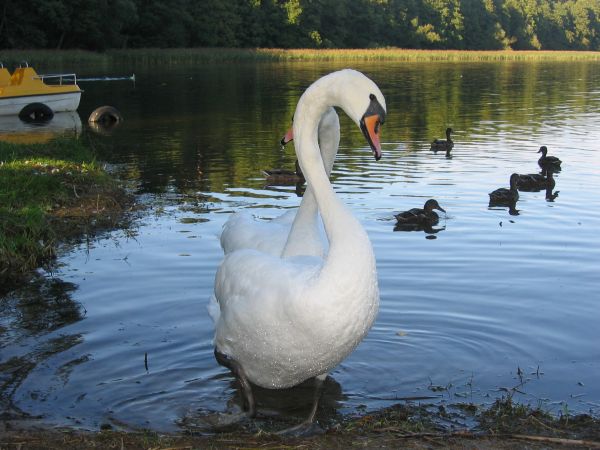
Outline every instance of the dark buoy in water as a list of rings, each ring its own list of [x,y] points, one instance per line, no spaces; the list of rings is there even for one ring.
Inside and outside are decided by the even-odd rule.
[[[113,106],[102,106],[95,109],[90,115],[88,119],[88,122],[92,130],[103,134],[109,133],[115,129],[119,124],[123,122],[123,117],[119,111]]]
[[[42,103],[32,103],[25,106],[19,113],[19,118],[23,121],[29,123],[44,123],[49,121],[54,117],[54,113],[50,107]]]

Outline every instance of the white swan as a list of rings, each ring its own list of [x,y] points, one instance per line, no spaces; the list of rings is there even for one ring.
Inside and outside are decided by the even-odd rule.
[[[317,207],[313,192],[309,184],[298,209],[289,211],[269,221],[258,220],[246,210],[235,212],[224,224],[220,238],[221,246],[225,254],[244,248],[254,248],[263,252],[280,256],[286,247],[285,255],[304,254],[319,256],[323,256],[326,245],[323,241],[320,230]],[[338,151],[340,134],[339,118],[333,107],[327,109],[320,120],[318,130],[319,142],[326,171],[329,176]],[[293,133],[288,132],[281,143],[289,142],[292,138]],[[290,235],[290,230],[297,215],[298,219],[294,225],[294,230]]]
[[[370,329],[378,310],[379,295],[374,254],[368,236],[359,222],[337,197],[329,181],[319,149],[317,131],[319,120],[330,106],[340,106],[364,132],[377,160],[381,155],[379,129],[385,118],[385,101],[378,87],[360,72],[348,69],[327,75],[313,83],[300,98],[294,117],[293,133],[297,155],[309,186],[313,190],[329,241],[329,251],[325,257],[278,257],[253,249],[235,250],[226,255],[217,272],[215,283],[215,297],[221,311],[216,323],[215,354],[218,362],[230,368],[240,381],[250,413],[254,414],[254,403],[249,382],[268,388],[287,388],[313,377],[321,379],[353,351]],[[314,417],[315,404],[309,420]]]

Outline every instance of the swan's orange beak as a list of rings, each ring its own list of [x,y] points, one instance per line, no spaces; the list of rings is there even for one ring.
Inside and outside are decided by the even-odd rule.
[[[283,137],[282,138],[280,142],[282,146],[284,146],[288,143],[293,140],[293,127],[290,127]]]
[[[376,160],[380,159],[382,155],[379,133],[381,126],[382,122],[378,114],[367,116],[363,116],[360,122],[360,127],[372,150]]]

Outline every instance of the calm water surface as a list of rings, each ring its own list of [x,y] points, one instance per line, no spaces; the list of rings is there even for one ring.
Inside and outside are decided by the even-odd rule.
[[[375,162],[358,129],[343,116],[341,147],[332,176],[335,189],[366,227],[376,253],[381,294],[381,310],[372,331],[354,353],[332,372],[319,416],[387,406],[407,398],[428,398],[424,402],[490,402],[512,391],[518,400],[553,411],[600,412],[600,314],[598,293],[600,269],[600,212],[598,194],[600,187],[600,67],[599,63],[363,64],[352,65],[373,78],[386,97],[389,115],[383,130],[383,160]],[[259,218],[269,219],[300,203],[294,186],[267,186],[260,170],[275,167],[293,168],[293,148],[280,149],[278,141],[289,125],[298,96],[314,79],[339,67],[325,64],[233,64],[189,67],[88,69],[82,75],[137,74],[137,83],[81,83],[85,91],[79,111],[84,126],[90,111],[103,104],[115,105],[125,116],[125,122],[112,136],[94,136],[102,159],[114,164],[132,180],[141,200],[150,207],[129,231],[115,231],[65,252],[56,271],[2,300],[0,326],[0,405],[9,418],[35,417],[44,424],[80,426],[95,429],[107,422],[117,427],[174,430],[214,412],[230,410],[238,400],[232,376],[213,359],[213,326],[205,308],[222,254],[217,236],[231,212],[248,208]],[[511,172],[535,173],[540,144],[563,160],[563,170],[555,176],[558,196],[549,202],[543,192],[523,192],[513,215],[504,207],[488,207],[488,191],[507,186]],[[434,196],[447,211],[434,232],[394,232],[393,213],[421,205]],[[295,398],[309,397],[309,386],[279,393],[259,391],[260,408],[280,414],[305,414],[294,409]],[[452,158],[429,151],[429,142],[449,126],[456,131]]]

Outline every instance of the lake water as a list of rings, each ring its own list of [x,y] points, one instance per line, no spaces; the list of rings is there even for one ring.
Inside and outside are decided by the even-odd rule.
[[[378,408],[408,399],[430,403],[489,403],[512,392],[516,400],[553,412],[600,412],[600,245],[597,233],[600,228],[600,63],[389,63],[351,64],[375,80],[386,97],[388,116],[382,132],[383,158],[376,163],[358,129],[343,115],[341,147],[331,178],[338,194],[360,220],[372,240],[377,260],[382,304],[375,325],[356,351],[331,373],[317,418]],[[239,399],[233,377],[213,359],[213,326],[205,307],[212,292],[215,272],[222,256],[217,236],[231,212],[249,208],[258,218],[273,218],[300,202],[294,186],[267,186],[260,170],[277,167],[292,168],[295,158],[291,145],[282,150],[277,143],[289,125],[299,95],[314,79],[342,66],[330,64],[231,64],[215,65],[84,69],[79,76],[136,74],[137,82],[81,82],[84,92],[79,112],[85,133],[88,114],[99,105],[110,104],[120,109],[126,121],[110,136],[93,135],[100,156],[129,178],[146,209],[129,231],[113,231],[65,251],[54,273],[42,273],[39,281],[5,297],[0,304],[0,405],[6,418],[34,418],[36,423],[97,429],[104,423],[119,428],[179,429],[216,412],[230,410]],[[563,170],[555,175],[557,198],[547,200],[544,192],[522,192],[513,215],[505,207],[488,207],[488,192],[507,185],[510,173],[538,173],[537,150],[542,144],[563,161]],[[436,198],[445,210],[435,233],[394,231],[393,213],[422,205],[429,198]],[[259,411],[303,415],[310,398],[310,385],[282,392],[259,391]],[[443,138],[447,125],[455,130],[452,158],[428,150],[432,138]],[[299,413],[295,406],[297,398],[306,398]]]

